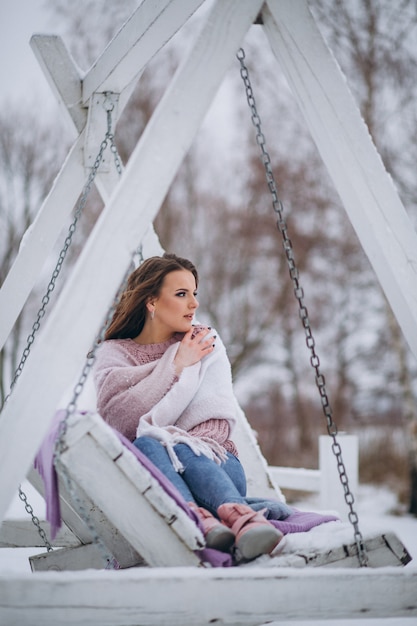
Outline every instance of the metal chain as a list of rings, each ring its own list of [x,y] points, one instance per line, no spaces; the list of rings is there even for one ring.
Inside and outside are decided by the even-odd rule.
[[[66,412],[60,425],[55,445],[54,462],[59,458],[61,454],[65,449],[65,438],[67,431],[69,418],[75,413],[77,406],[78,399],[82,392],[86,381],[93,365],[95,361],[97,350],[102,342],[104,341],[105,333],[110,323],[121,296],[127,283],[127,279],[131,271],[131,264],[127,270],[116,295],[108,311],[105,319],[94,341],[91,350],[87,353],[87,358],[78,381],[73,390],[73,394],[66,408]],[[133,256],[139,256],[140,264],[143,262],[142,246],[140,246]]]
[[[66,448],[66,436],[68,429],[68,424],[71,417],[76,412],[78,399],[82,392],[86,381],[96,358],[97,350],[104,339],[106,331],[110,323],[121,296],[126,286],[127,280],[132,268],[132,263],[127,270],[112,304],[109,308],[105,320],[100,329],[94,341],[92,348],[88,353],[87,358],[78,381],[74,388],[72,397],[66,408],[65,415],[59,425],[58,434],[55,444],[54,455],[53,459],[54,465],[63,479],[68,492],[74,502],[81,517],[87,526],[92,537],[93,543],[97,545],[106,564],[107,569],[113,569],[117,568],[117,564],[114,558],[109,553],[106,547],[98,534],[96,529],[84,504],[77,492],[73,481],[70,475],[62,461],[61,456]],[[142,244],[132,255],[139,257],[139,265],[143,262]]]
[[[41,526],[39,519],[34,513],[33,508],[28,501],[27,496],[19,486],[19,497],[22,501],[24,503],[26,512],[30,515],[33,523],[37,529],[42,541],[46,548],[48,552],[52,552],[53,548],[47,537],[45,530]]]
[[[30,334],[27,339],[27,343],[11,384],[10,390],[3,403],[2,409],[10,397],[14,387],[24,368],[36,335],[40,328],[41,321],[45,315],[51,294],[54,289],[76,229],[80,217],[85,207],[90,191],[103,158],[104,152],[109,144],[118,174],[122,175],[122,164],[114,140],[114,135],[112,131],[112,113],[115,108],[108,91],[103,105],[107,116],[107,130],[104,139],[100,144],[100,148],[77,205],[73,220],[70,226],[62,248],[59,255],[58,260],[47,287],[46,292],[42,299],[42,304],[38,312]],[[19,498],[24,502],[26,511],[30,516],[48,552],[52,551],[53,549],[40,522],[20,485],[19,487]],[[85,382],[86,374],[82,384]]]
[[[49,304],[51,295],[54,290],[65,259],[72,242],[77,226],[78,222],[85,207],[90,191],[103,158],[104,152],[109,144],[113,154],[116,169],[120,176],[122,172],[122,165],[114,141],[114,135],[112,132],[112,113],[114,105],[110,98],[106,98],[103,105],[107,113],[107,130],[104,140],[100,143],[100,148],[81,195],[79,199],[72,223],[70,225],[55,267],[53,271],[44,296],[41,301],[42,303],[37,313],[36,319],[32,326],[32,330],[27,339],[27,343],[18,366],[14,374],[9,393],[4,400],[3,407],[9,398],[14,387],[22,372],[36,337],[41,325],[41,321],[45,315],[48,304]]]
[[[272,169],[270,156],[266,148],[266,140],[262,131],[261,120],[256,105],[248,70],[245,61],[245,52],[241,47],[236,55],[240,63],[240,73],[245,87],[247,100],[251,113],[251,119],[256,131],[256,139],[261,152],[261,156],[265,170],[267,183],[271,194],[273,209],[277,215],[277,227],[282,236],[289,272],[293,285],[295,297],[298,303],[301,321],[306,334],[306,343],[311,355],[310,362],[315,374],[315,380],[321,400],[322,409],[326,419],[328,435],[333,439],[332,451],[336,459],[340,481],[343,487],[345,501],[349,509],[348,518],[354,529],[354,538],[357,546],[359,563],[361,567],[365,567],[369,564],[362,534],[359,528],[359,518],[353,507],[354,497],[350,489],[345,465],[343,460],[341,447],[337,440],[338,430],[332,416],[332,412],[325,384],[325,378],[320,369],[320,361],[315,348],[315,340],[312,332],[307,309],[304,303],[304,291],[300,283],[299,271],[295,262],[292,242],[288,234],[283,205],[278,195],[277,187]]]

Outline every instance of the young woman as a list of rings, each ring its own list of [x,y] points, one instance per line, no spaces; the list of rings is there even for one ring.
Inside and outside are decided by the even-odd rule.
[[[207,546],[227,551],[235,546],[243,558],[248,560],[272,551],[283,535],[258,512],[246,505],[246,480],[232,436],[237,414],[232,385],[231,370],[224,346],[211,328],[193,324],[198,303],[197,298],[198,273],[191,262],[171,254],[160,257],[149,258],[131,274],[97,357],[95,373],[99,412],[106,421],[133,442],[170,480],[197,514],[202,522]]]

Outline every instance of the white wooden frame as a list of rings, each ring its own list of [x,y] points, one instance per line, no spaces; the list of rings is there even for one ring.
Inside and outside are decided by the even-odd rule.
[[[261,0],[231,0],[215,3],[211,16],[190,53],[178,70],[133,153],[120,181],[100,217],[76,265],[44,327],[40,338],[33,348],[14,392],[3,411],[0,427],[0,457],[8,468],[7,484],[2,484],[4,476],[0,476],[0,519],[13,496],[45,434],[56,407],[70,380],[74,380],[102,320],[104,311],[108,310],[133,253],[155,215],[225,73],[243,36],[255,18],[262,4]],[[195,87],[203,73],[205,80],[199,91],[199,101],[194,101]],[[14,445],[13,438],[24,429],[26,437]],[[83,325],[75,327],[73,321],[83,314]],[[44,385],[40,385],[36,379],[42,370]],[[29,416],[35,406],[37,414],[36,422]],[[78,302],[89,303],[81,312]],[[131,210],[132,205],[138,207],[137,214]],[[55,382],[51,385],[45,385],[49,379]],[[69,329],[63,336],[62,328]]]
[[[96,226],[52,314],[45,324],[40,341],[35,345],[14,393],[4,409],[0,426],[0,456],[9,470],[0,477],[0,514],[1,518],[40,443],[68,380],[73,380],[100,322],[103,311],[107,310],[133,251],[152,221],[180,163],[246,31],[263,3],[229,1],[214,4],[212,12],[188,57],[180,67],[133,153],[124,173]],[[355,106],[340,71],[325,46],[305,2],[292,3],[288,0],[269,0],[263,10],[264,28],[300,104],[351,217],[413,350],[417,353],[416,317],[417,313],[417,239]],[[73,321],[80,314],[78,302],[89,302],[82,327],[62,335],[61,328],[74,329]],[[332,76],[336,93],[326,93],[323,88],[329,84],[328,76]],[[205,76],[196,100],[194,86],[201,75]],[[34,406],[39,414],[36,424],[30,417]],[[44,374],[44,384],[35,382],[40,371]],[[328,127],[338,141],[328,141]],[[346,190],[361,188],[358,197]],[[346,164],[338,172],[333,163]],[[24,429],[28,436],[22,441],[19,434]],[[368,175],[369,163],[373,165],[372,176]],[[131,211],[132,206],[138,206],[138,215]],[[368,225],[360,226],[367,215]],[[94,269],[99,266],[101,270],[98,276]],[[47,385],[47,380],[54,380],[54,385]]]
[[[115,572],[81,572],[65,574],[65,585],[62,574],[49,572],[27,577],[11,575],[0,581],[0,605],[5,623],[32,626],[36,615],[36,622],[45,626],[77,626],[81,624],[108,626],[207,626],[217,623],[232,626],[256,626],[274,621],[316,620],[321,623],[329,619],[353,619],[399,617],[414,617],[416,613],[417,572],[413,571],[383,569],[377,576],[370,570],[355,571],[354,575],[348,570],[339,570],[337,576],[334,570],[319,569],[309,570],[267,570],[259,568],[198,569],[200,568],[141,568]]]
[[[153,220],[183,158],[245,34],[262,7],[264,29],[299,104],[353,224],[414,354],[417,355],[417,238],[359,114],[340,71],[322,39],[305,0],[216,0],[189,54],[179,68],[125,168],[121,181],[105,185],[107,205],[42,331],[0,421],[0,460],[5,471],[0,472],[0,521],[29,467],[69,380],[74,380],[136,247]],[[272,619],[320,619],[361,616],[376,617],[416,615],[414,571],[339,573],[265,572],[264,568],[221,572],[182,568],[177,571],[156,570],[65,576],[65,586],[57,574],[36,575],[28,586],[26,577],[1,577],[0,602],[5,618],[32,624],[36,604],[36,621],[46,624],[58,621],[70,624],[91,616],[90,623],[137,623],[139,614],[141,624],[173,624],[173,615],[179,624],[206,623],[218,616],[227,624],[257,624]],[[136,27],[125,27],[82,81],[64,52],[69,79],[60,81],[51,63],[45,63],[79,134],[64,167],[43,207],[0,294],[0,308],[7,333],[23,305],[45,258],[33,234],[48,231],[46,248],[50,248],[84,181],[81,153],[86,133],[84,109],[95,93],[109,90],[120,94],[118,110],[122,110],[133,80],[150,59],[202,2],[188,0],[145,0],[143,10],[148,11],[143,30],[135,40]],[[24,267],[34,268],[17,299],[8,298],[25,259]],[[162,588],[164,592],[164,606],[152,599]],[[54,220],[53,210],[55,203],[63,208]],[[75,327],[73,322],[82,313],[84,324]],[[303,582],[303,604],[299,595],[300,578]],[[25,257],[31,247],[39,252]],[[325,602],[318,600],[326,588]],[[61,619],[64,604],[66,622]],[[81,302],[89,305],[80,311]]]

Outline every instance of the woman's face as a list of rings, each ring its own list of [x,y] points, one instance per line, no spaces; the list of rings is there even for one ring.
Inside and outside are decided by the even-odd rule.
[[[152,325],[158,334],[170,336],[176,332],[187,332],[191,327],[196,309],[198,308],[199,304],[196,298],[197,293],[194,275],[189,271],[185,269],[171,272],[165,276],[159,296],[151,300],[154,307],[154,317],[152,321]]]

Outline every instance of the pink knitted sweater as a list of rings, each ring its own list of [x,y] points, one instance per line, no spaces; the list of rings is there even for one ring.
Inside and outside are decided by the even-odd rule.
[[[163,441],[174,462],[173,445],[184,441],[198,453],[202,453],[217,460],[224,458],[225,449],[237,456],[236,446],[229,438],[236,421],[237,406],[233,391],[230,365],[223,343],[217,337],[215,350],[199,362],[184,369],[178,378],[175,372],[174,359],[183,335],[179,333],[164,343],[144,345],[138,344],[131,339],[110,340],[103,343],[97,354],[94,376],[97,393],[98,412],[109,424],[132,441],[138,436],[150,435]]]

